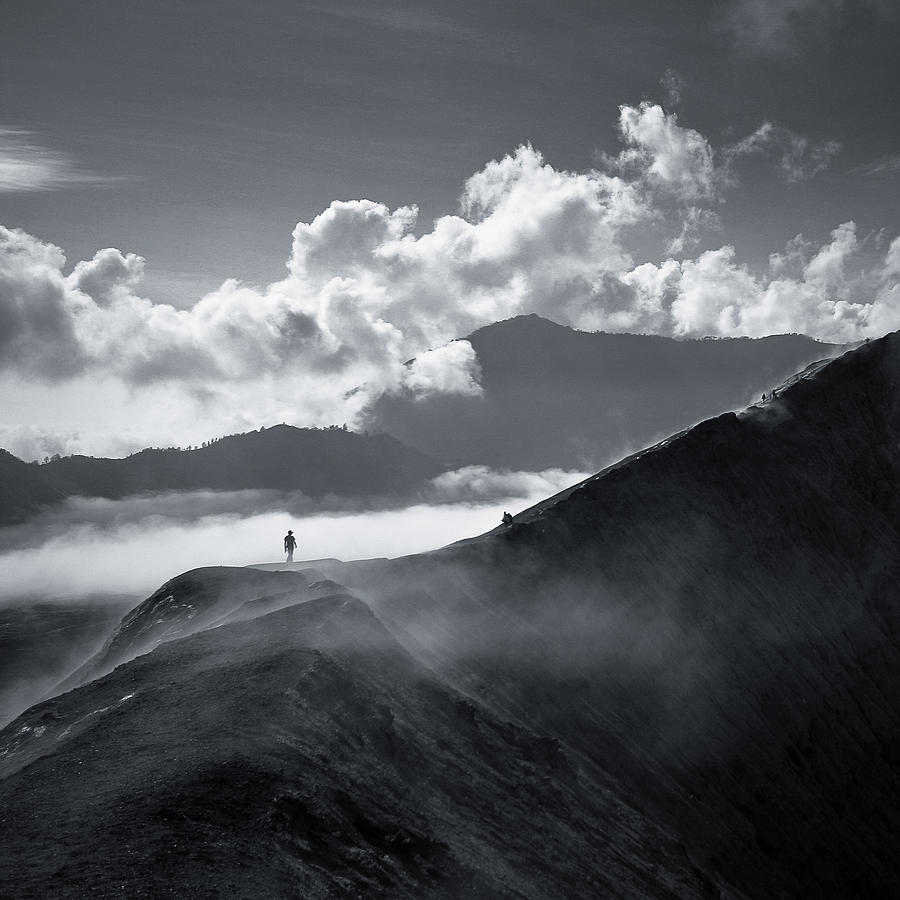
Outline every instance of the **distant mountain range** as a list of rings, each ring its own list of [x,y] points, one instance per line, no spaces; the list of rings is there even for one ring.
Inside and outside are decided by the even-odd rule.
[[[848,347],[818,342],[806,336],[789,334],[760,338],[681,340],[649,335],[580,332],[534,315],[522,316],[481,328],[466,338],[474,347],[481,370],[482,396],[384,394],[368,409],[366,426],[385,431],[454,467],[470,464],[529,470],[559,467],[588,471],[724,410],[745,406],[812,361],[835,356]]]
[[[109,498],[177,491],[262,489],[347,498],[414,497],[440,472],[474,463],[515,470],[539,470],[554,467],[589,471],[718,412],[747,404],[811,361],[834,356],[847,347],[820,343],[802,335],[782,335],[758,339],[676,340],[654,336],[579,332],[533,315],[496,323],[469,335],[481,369],[482,396],[384,394],[365,412],[365,435],[338,428],[312,429],[282,425],[218,439],[199,449],[147,449],[121,460],[74,456],[53,459],[42,465],[28,464],[0,450],[0,524],[16,523],[71,496]]]
[[[368,497],[386,495],[409,495],[445,469],[440,463],[384,434],[362,435],[339,428],[311,429],[280,425],[258,431],[221,438],[198,450],[147,449],[121,460],[78,456],[56,458],[42,465],[25,463],[5,451],[0,451],[0,522],[20,522],[39,509],[74,495],[115,499],[131,495],[172,491],[266,489],[288,492],[299,491],[309,496]]]
[[[894,334],[805,371],[782,385],[775,399],[701,422],[515,517],[511,525],[427,554],[391,560],[317,560],[314,573],[202,568],[175,578],[130,613],[79,677],[82,686],[37,705],[0,732],[0,889],[12,884],[22,896],[328,896],[590,898],[888,897],[894,894],[900,856],[900,455],[900,335]]]

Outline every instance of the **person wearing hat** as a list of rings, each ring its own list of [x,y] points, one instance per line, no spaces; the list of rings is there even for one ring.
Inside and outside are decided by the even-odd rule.
[[[293,561],[293,553],[298,543],[293,535],[292,529],[288,531],[284,539],[284,548],[287,555],[287,562],[292,563]]]

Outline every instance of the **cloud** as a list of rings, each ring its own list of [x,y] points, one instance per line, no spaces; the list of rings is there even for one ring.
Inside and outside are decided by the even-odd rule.
[[[165,440],[198,442],[218,432],[243,431],[282,420],[298,424],[353,423],[372,398],[385,391],[478,394],[481,373],[468,342],[447,343],[483,325],[523,313],[536,313],[579,328],[683,335],[802,330],[820,337],[860,337],[891,321],[896,276],[886,268],[860,273],[859,248],[848,241],[848,222],[838,243],[816,262],[817,250],[800,244],[772,254],[769,272],[751,273],[728,244],[688,259],[634,260],[629,248],[642,225],[674,225],[666,253],[682,257],[721,225],[715,206],[736,186],[739,160],[751,154],[770,154],[784,178],[795,181],[819,173],[837,151],[832,142],[818,144],[768,122],[741,141],[719,148],[656,103],[620,106],[618,128],[624,146],[618,155],[582,172],[556,168],[528,143],[488,163],[464,183],[458,211],[422,227],[416,206],[390,207],[368,199],[336,201],[309,221],[297,223],[283,279],[262,286],[230,279],[183,309],[143,296],[144,258],[110,247],[68,269],[62,249],[17,229],[0,227],[0,390],[13,393],[43,382],[56,392],[78,381],[119,385],[116,406],[121,433],[104,452],[121,452]],[[11,438],[39,457],[55,445],[103,452],[98,434],[63,424],[56,414],[57,430]]]
[[[739,48],[745,52],[767,56],[780,56],[794,54],[806,47],[820,43],[837,24],[841,13],[849,5],[848,0],[730,0],[724,8],[723,23],[732,33]],[[865,6],[883,16],[895,15],[897,10],[893,0],[854,0],[857,4]]]
[[[679,125],[677,114],[667,112],[658,104],[645,101],[638,106],[620,105],[619,131],[626,148],[615,157],[603,157],[607,166],[629,176],[644,188],[674,198],[687,206],[723,202],[726,190],[737,185],[735,162],[742,157],[757,154],[775,156],[777,172],[789,183],[806,180],[823,172],[842,147],[836,140],[814,142],[786,127],[766,122],[745,138],[716,150],[699,131]]]
[[[675,107],[680,106],[684,89],[686,85],[685,80],[676,69],[668,68],[660,79],[660,85],[664,90],[666,95],[666,99],[670,107]]]
[[[81,453],[83,449],[78,431],[58,430],[46,427],[26,426],[19,426],[0,424],[0,446],[19,458],[26,461],[42,460],[53,455],[66,456]]]
[[[804,181],[814,177],[822,172],[829,166],[831,161],[842,149],[839,142],[832,140],[815,143],[785,127],[765,121],[754,133],[723,149],[726,165],[730,168],[739,157],[757,154],[776,154],[779,158],[777,169],[780,175],[789,183]]]
[[[868,163],[859,165],[850,170],[851,174],[861,175],[865,177],[885,177],[892,176],[900,172],[900,153],[886,155]]]
[[[363,383],[379,390],[403,380],[402,359],[493,320],[529,311],[577,316],[579,303],[590,302],[590,285],[596,278],[630,265],[631,259],[620,243],[621,230],[647,213],[636,190],[622,179],[595,171],[575,173],[554,169],[532,147],[525,146],[490,164],[467,181],[460,203],[465,215],[441,217],[431,230],[417,237],[415,207],[390,208],[368,200],[336,202],[310,222],[297,225],[286,279],[261,288],[230,280],[186,310],[155,303],[139,294],[144,262],[139,256],[105,248],[64,277],[62,251],[21,231],[0,231],[0,308],[8,321],[0,354],[0,366],[28,368],[29,374],[51,380],[88,369],[114,375],[133,385],[167,381],[194,385],[241,384],[267,376],[287,381],[303,377],[309,390],[327,389],[333,399]],[[472,389],[465,379],[433,379],[429,391],[442,383],[448,390]],[[422,365],[406,377],[424,377]],[[446,370],[449,353],[440,357]]]
[[[794,51],[800,42],[800,34],[804,35],[806,41],[823,30],[843,7],[843,0],[732,0],[726,8],[725,20],[727,25],[733,32],[740,47],[747,51],[769,55],[781,55]]]
[[[546,497],[551,496],[586,479],[591,474],[554,468],[538,472],[518,471],[498,471],[482,465],[473,465],[441,474],[431,481],[435,499],[441,502],[468,502],[497,500],[513,497]]]
[[[415,395],[425,397],[438,393],[449,393],[472,396],[477,396],[483,392],[479,382],[481,373],[474,348],[470,342],[465,340],[455,340],[445,346],[421,353],[412,360],[403,378],[403,385]]]
[[[34,133],[28,130],[0,127],[0,193],[46,191],[75,186],[107,184],[115,180],[90,173],[82,168],[67,155],[40,145],[34,141]]]
[[[63,378],[75,374],[83,366],[83,356],[67,299],[66,281],[61,271],[65,258],[61,250],[55,246],[41,242],[20,230],[11,230],[0,226],[0,365],[14,368],[27,374],[52,378]]]
[[[769,272],[758,276],[735,260],[735,248],[729,245],[702,253],[695,259],[645,264],[622,276],[639,298],[634,305],[648,311],[648,319],[677,336],[760,336],[773,333],[804,332],[825,340],[850,341],[866,336],[877,336],[900,326],[900,308],[897,304],[900,261],[900,238],[894,240],[881,262],[871,270],[858,269],[857,261],[859,246],[854,222],[847,222],[832,230],[830,241],[815,250],[799,235],[788,244],[784,253],[771,255]]]
[[[140,497],[117,501],[75,501],[59,516],[48,515],[39,523],[0,531],[0,565],[5,576],[0,581],[0,603],[21,602],[22,597],[130,593],[148,595],[175,572],[208,565],[242,565],[283,560],[280,541],[288,527],[294,530],[300,543],[298,559],[390,557],[425,551],[495,528],[504,507],[515,514],[544,498],[547,494],[521,493],[518,488],[541,487],[557,483],[552,476],[505,476],[511,493],[482,489],[485,499],[450,501],[450,495],[464,499],[479,493],[460,483],[458,490],[444,489],[445,500],[396,508],[365,511],[289,510],[271,505],[267,511],[241,506],[232,513],[228,507],[239,495],[225,494],[217,511],[215,494],[205,497],[196,493],[181,498],[181,507],[170,496],[158,504],[148,499],[142,508]],[[186,516],[152,514],[157,509],[170,513],[180,508]],[[205,511],[198,515],[190,500],[206,504]]]
[[[716,165],[713,148],[702,134],[693,129],[680,126],[676,114],[666,113],[660,105],[644,100],[638,107],[623,105],[619,108],[619,130],[621,138],[627,146],[615,159],[608,159],[609,163],[621,171],[637,173],[656,187],[664,190],[685,201],[713,200],[719,197],[722,187],[721,174]]]
[[[679,254],[697,245],[700,241],[702,234],[707,231],[721,230],[721,222],[719,216],[715,211],[696,206],[689,206],[683,215],[680,233],[669,241],[666,248],[667,253]]]

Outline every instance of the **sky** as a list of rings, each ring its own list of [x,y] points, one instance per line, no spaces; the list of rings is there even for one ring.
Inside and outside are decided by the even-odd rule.
[[[824,340],[853,340],[900,328],[900,114],[894,93],[900,80],[900,4],[887,0],[731,0],[576,2],[433,0],[414,2],[307,2],[42,0],[5,9],[0,48],[0,444],[28,459],[59,451],[120,455],[147,445],[183,445],[262,425],[352,423],[366,402],[383,390],[477,393],[479,371],[470,344],[450,341],[494,320],[532,311],[585,330],[640,331],[684,337],[801,331]]]

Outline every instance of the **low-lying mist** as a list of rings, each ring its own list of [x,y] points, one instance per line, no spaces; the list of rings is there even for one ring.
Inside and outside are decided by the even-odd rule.
[[[0,604],[7,605],[26,599],[124,593],[146,595],[172,576],[196,567],[218,565],[238,566],[283,560],[282,538],[290,527],[300,543],[294,559],[391,557],[429,550],[495,528],[504,509],[516,513],[584,477],[581,473],[494,473],[475,466],[469,478],[462,474],[435,486],[434,502],[421,502],[399,508],[351,509],[312,509],[299,498],[283,498],[282,508],[267,508],[278,504],[271,492],[201,493],[129,498],[117,501],[78,498],[67,502],[58,512],[46,513],[27,525],[3,529],[0,537],[0,569],[4,574],[0,588]],[[503,486],[510,493],[495,497]]]

